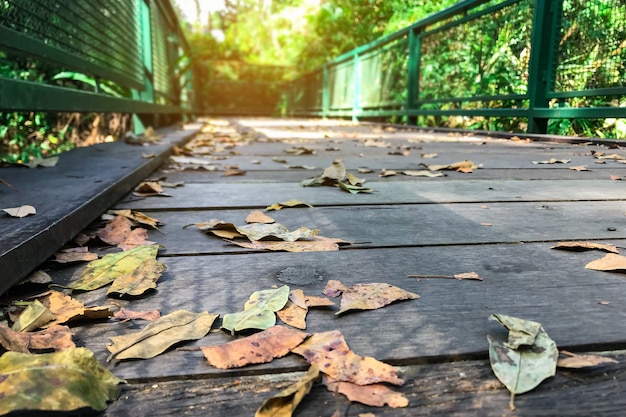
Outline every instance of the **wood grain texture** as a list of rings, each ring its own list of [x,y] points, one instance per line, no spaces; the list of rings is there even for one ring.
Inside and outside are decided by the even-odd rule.
[[[114,301],[120,306],[139,311],[157,309],[166,314],[178,309],[224,314],[239,311],[252,292],[284,284],[277,279],[279,272],[289,267],[315,268],[322,278],[308,285],[290,285],[304,290],[305,294],[320,295],[327,279],[338,279],[348,286],[359,283],[386,282],[420,295],[420,299],[396,303],[379,310],[356,312],[336,317],[337,308],[315,309],[309,312],[307,332],[318,332],[339,329],[355,352],[399,364],[414,363],[441,357],[487,355],[486,334],[503,331],[501,327],[487,320],[491,313],[507,314],[541,322],[559,347],[600,346],[607,348],[626,345],[623,329],[626,313],[622,307],[626,302],[626,279],[623,274],[606,273],[584,269],[586,263],[603,255],[595,252],[572,253],[550,249],[551,244],[518,244],[357,250],[320,253],[274,253],[160,258],[168,267],[158,284],[157,292],[142,299],[131,301],[106,299],[106,288],[78,295],[86,305],[102,305]],[[115,366],[116,375],[123,378],[155,378],[188,375],[218,375],[223,372],[209,366],[199,351],[179,351],[173,350],[155,360],[123,362]],[[105,346],[108,337],[138,330],[144,323],[104,323],[74,327],[77,337],[102,360],[108,355]],[[271,364],[245,368],[243,373],[301,369],[304,364],[301,358],[289,356]],[[476,271],[485,281],[459,281],[451,279],[410,279],[409,274],[450,275]],[[215,332],[200,340],[184,345],[190,347],[220,344],[232,340],[228,332]],[[57,283],[66,283],[74,268],[51,272]],[[230,369],[227,374],[240,375],[242,371]]]
[[[517,409],[512,413],[508,408],[509,394],[492,373],[487,360],[460,361],[400,367],[401,375],[406,381],[403,386],[393,388],[409,398],[409,406],[403,409],[377,408],[349,402],[343,396],[333,394],[318,382],[294,413],[300,417],[329,416],[336,412],[341,416],[362,416],[364,412],[378,416],[520,416],[576,416],[585,417],[593,415],[620,416],[626,404],[622,389],[626,376],[626,355],[623,351],[608,354],[620,363],[585,371],[575,372],[559,370],[555,377],[543,382],[538,388],[515,399]],[[276,394],[297,380],[303,372],[211,379],[152,382],[133,384],[124,387],[120,399],[111,405],[103,415],[107,416],[149,415],[158,416],[182,415],[197,416],[251,416],[266,398]]]

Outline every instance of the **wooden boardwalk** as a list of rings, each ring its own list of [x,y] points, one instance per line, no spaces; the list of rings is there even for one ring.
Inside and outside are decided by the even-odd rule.
[[[420,295],[420,299],[396,303],[381,309],[336,316],[333,308],[310,311],[307,321],[307,333],[340,330],[354,352],[399,366],[405,384],[397,389],[409,399],[408,409],[374,408],[351,402],[317,384],[297,409],[295,416],[407,416],[430,415],[488,416],[621,416],[626,406],[626,276],[584,269],[586,264],[605,255],[598,251],[568,252],[551,249],[558,241],[580,240],[605,242],[626,248],[626,182],[610,178],[626,178],[626,165],[612,159],[597,159],[593,151],[626,156],[626,151],[595,145],[497,139],[314,120],[233,119],[230,126],[218,125],[212,135],[226,137],[235,128],[250,140],[219,152],[225,159],[215,160],[218,171],[172,170],[165,165],[149,177],[166,177],[169,182],[184,181],[184,186],[167,190],[171,197],[138,198],[130,194],[112,206],[142,211],[166,223],[159,231],[150,232],[150,239],[163,245],[158,258],[168,266],[154,294],[135,301],[115,300],[116,305],[139,311],[157,309],[164,315],[178,309],[224,314],[239,311],[252,292],[284,284],[286,274],[307,294],[320,295],[328,279],[337,279],[349,286],[359,283],[386,282]],[[209,366],[198,347],[229,342],[230,334],[216,330],[204,338],[149,360],[119,362],[109,367],[115,375],[128,381],[120,397],[101,415],[110,416],[146,415],[251,416],[264,400],[296,380],[308,366],[300,356],[290,355],[267,364],[223,371]],[[508,411],[509,394],[489,368],[487,334],[501,333],[501,327],[487,319],[495,312],[541,322],[559,348],[577,352],[602,352],[620,362],[584,372],[562,370],[531,392],[516,397],[516,411]],[[315,206],[267,213],[291,229],[303,226],[319,229],[321,235],[353,242],[337,251],[301,253],[261,252],[237,247],[186,225],[216,218],[242,225],[249,212],[292,198]],[[336,159],[341,159],[349,172],[366,179],[374,193],[353,195],[332,187],[301,187],[300,181],[320,173]],[[107,338],[140,329],[144,323],[103,321],[74,327],[76,338],[105,362]],[[472,173],[446,171],[446,177],[379,176],[381,170],[421,170],[420,164],[448,164],[467,159],[483,166]],[[484,281],[407,278],[410,274],[449,275],[476,271]],[[105,288],[76,296],[90,306],[110,303]],[[56,283],[66,284],[81,266],[54,269],[50,272]],[[293,155],[284,151],[295,146],[315,149],[315,155]],[[247,171],[244,176],[223,176],[226,165]],[[365,146],[368,139],[390,143],[391,147]],[[571,160],[564,164],[533,164],[554,158]],[[295,169],[286,166],[314,166],[315,170]],[[591,171],[577,171],[569,168],[584,165]],[[358,173],[358,167],[370,168],[372,173]],[[436,153],[435,159],[421,156]]]

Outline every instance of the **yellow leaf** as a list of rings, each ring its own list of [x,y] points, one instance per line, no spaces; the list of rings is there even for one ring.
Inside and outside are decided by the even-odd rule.
[[[605,271],[626,271],[626,257],[613,253],[608,253],[605,257],[591,262],[586,265],[585,268],[594,270]]]
[[[32,302],[29,302],[25,310],[22,312],[14,323],[13,328],[14,331],[23,332],[31,331],[41,327],[55,319],[55,315],[45,306],[40,301],[36,300]]]
[[[143,261],[140,265],[129,274],[116,278],[106,294],[118,294],[121,296],[138,296],[143,294],[148,290],[156,288],[156,283],[163,273],[167,268],[166,264],[156,261],[156,259],[148,258]]]
[[[257,411],[254,417],[291,417],[296,408],[302,400],[310,391],[314,383],[319,378],[319,370],[314,364],[301,379],[295,383],[271,398],[265,401]]]
[[[109,254],[98,260],[90,262],[83,270],[78,280],[68,287],[75,290],[86,291],[93,290],[109,284],[121,275],[128,275],[140,265],[146,259],[155,258],[158,251],[158,245],[147,245],[143,246],[139,246],[131,250],[119,253]]]

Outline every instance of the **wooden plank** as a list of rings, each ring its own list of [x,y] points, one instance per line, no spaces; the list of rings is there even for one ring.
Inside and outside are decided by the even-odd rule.
[[[261,167],[247,162],[243,164],[238,164],[240,169],[245,170],[246,174],[242,176],[224,176],[223,170],[211,172],[192,170],[174,171],[167,169],[158,170],[150,177],[166,177],[169,182],[200,183],[220,183],[224,184],[237,183],[285,183],[292,182],[296,178],[301,179],[319,174],[320,170],[289,169],[281,167],[275,169],[271,166]],[[454,179],[459,180],[477,180],[482,179],[516,181],[517,180],[559,180],[563,181],[574,180],[607,180],[612,175],[626,177],[626,165],[614,166],[601,165],[591,167],[592,171],[578,172],[565,168],[538,169],[534,168],[504,169],[480,169],[473,172],[468,179],[468,174],[452,171],[445,172],[446,180]],[[370,173],[364,173],[352,172],[359,177],[366,180],[368,184],[374,187],[377,182],[384,182],[415,181],[432,182],[433,178],[421,177],[411,177],[400,174],[383,178],[379,176],[381,169]]]
[[[508,410],[509,394],[490,369],[488,360],[482,359],[400,367],[401,375],[406,381],[404,385],[392,388],[402,393],[409,399],[409,407],[401,409],[377,408],[349,402],[343,395],[334,395],[318,382],[297,409],[296,415],[302,417],[329,416],[335,412],[342,416],[363,416],[365,412],[378,416],[453,415],[462,416],[493,416],[514,415]],[[119,400],[110,405],[103,415],[108,416],[148,415],[157,416],[186,415],[193,416],[251,416],[264,401],[297,381],[303,372],[195,380],[145,382],[124,386]],[[536,389],[515,399],[516,410],[515,415],[620,416],[626,406],[626,399],[619,383],[626,378],[626,352],[608,352],[618,363],[585,371],[575,372],[559,369],[555,377],[545,381]]]
[[[33,169],[18,167],[2,169],[2,178],[20,190],[19,194],[6,187],[0,187],[3,208],[29,204],[36,208],[38,214],[19,219],[3,215],[0,220],[0,268],[2,275],[0,282],[0,293],[5,291],[53,254],[68,241],[160,165],[173,145],[182,141],[199,129],[201,125],[194,125],[188,130],[166,130],[167,136],[158,144],[147,147],[132,146],[121,142],[101,144],[75,150],[61,154],[56,167]],[[154,153],[156,157],[149,159],[143,158],[142,153]]]
[[[292,230],[303,226],[320,230],[319,235],[343,239],[353,243],[348,249],[378,247],[442,245],[472,245],[488,243],[501,243],[620,238],[625,236],[622,226],[624,213],[623,202],[522,203],[492,203],[398,205],[298,208],[266,213]],[[244,220],[251,210],[212,210],[208,211],[161,211],[149,213],[166,224],[157,231],[149,231],[149,238],[165,246],[164,253],[170,255],[231,253],[252,251],[228,243],[216,237],[200,231],[194,226],[183,229],[187,225],[209,221],[214,218],[240,225],[245,224]]]
[[[626,189],[621,181],[599,180],[569,180],[566,188],[560,180],[531,181],[475,180],[457,180],[442,178],[433,178],[427,181],[378,182],[372,185],[373,193],[363,193],[354,195],[333,187],[302,187],[299,183],[300,178],[294,178],[294,182],[286,183],[270,183],[261,185],[253,183],[219,184],[202,184],[194,183],[168,190],[172,198],[154,197],[140,199],[130,194],[115,207],[140,210],[179,209],[207,209],[249,207],[263,208],[275,202],[297,199],[316,206],[340,205],[395,204],[470,203],[541,201],[546,202],[571,201],[620,201],[626,198]]]
[[[156,309],[165,314],[180,309],[223,314],[238,311],[253,291],[284,284],[277,277],[295,271],[291,276],[290,288],[302,288],[306,294],[320,294],[327,280],[337,278],[349,286],[359,283],[386,282],[419,294],[420,299],[396,303],[376,311],[365,311],[335,316],[336,308],[311,310],[307,320],[309,333],[339,329],[355,352],[399,364],[442,358],[484,355],[487,349],[486,335],[500,330],[500,326],[487,320],[491,313],[507,314],[541,322],[560,348],[577,349],[588,347],[610,349],[624,346],[623,330],[624,312],[619,306],[626,304],[626,279],[620,274],[586,270],[583,265],[603,255],[590,252],[575,253],[552,250],[549,244],[522,244],[380,249],[315,253],[273,253],[160,258],[168,266],[154,294],[134,301],[115,300],[116,305],[138,311]],[[117,376],[124,378],[166,378],[189,375],[234,375],[297,370],[304,367],[303,359],[291,355],[267,365],[250,366],[243,370],[219,371],[209,366],[199,351],[173,350],[153,360],[121,362],[114,367]],[[105,322],[74,327],[75,335],[103,361],[108,355],[105,346],[109,337],[138,330],[145,324]],[[459,281],[451,279],[410,279],[409,274],[449,274],[476,271],[485,281]],[[215,332],[184,347],[196,347],[220,344],[232,339],[228,332]],[[108,304],[105,288],[76,296],[88,305]],[[65,284],[75,268],[51,271],[56,283]]]

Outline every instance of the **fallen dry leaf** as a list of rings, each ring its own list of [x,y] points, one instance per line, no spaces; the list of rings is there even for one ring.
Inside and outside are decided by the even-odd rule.
[[[230,176],[241,176],[246,175],[247,172],[243,170],[235,169],[228,169],[224,171],[224,175],[225,177]]]
[[[275,223],[275,219],[274,219],[260,211],[256,210],[257,211],[253,211],[246,217],[245,222],[248,223],[255,223],[270,224]]]
[[[129,273],[118,276],[113,282],[111,286],[107,291],[107,295],[116,294],[121,297],[126,296],[138,297],[151,289],[156,289],[156,283],[163,273],[168,268],[165,264],[160,262],[153,258],[146,259],[133,270]]]
[[[70,296],[58,291],[51,290],[38,296],[37,299],[53,313],[56,318],[43,327],[48,327],[57,324],[63,324],[69,322],[90,319],[102,319],[110,317],[113,314],[109,306],[86,306],[78,300]]]
[[[403,408],[408,406],[409,400],[401,393],[392,390],[383,384],[359,385],[349,382],[335,381],[327,377],[324,380],[324,384],[329,391],[339,393],[345,395],[350,401],[357,402],[371,406],[380,407],[387,405],[392,408]]]
[[[429,159],[435,158],[439,155],[436,153],[422,153],[420,158]]]
[[[21,308],[25,303],[25,308],[16,316],[12,315],[12,320],[14,321],[12,329],[18,332],[28,332],[40,328],[55,319],[55,315],[45,306],[38,300],[27,302],[19,304]]]
[[[152,182],[144,181],[137,186],[133,191],[133,195],[140,197],[159,196],[170,197],[170,195],[165,193],[162,186],[157,182]]]
[[[117,245],[120,248],[124,251],[127,251],[143,245],[152,245],[157,243],[152,241],[147,240],[148,236],[147,230],[142,228],[137,228],[132,230],[124,240],[124,241]]]
[[[96,236],[106,243],[110,245],[116,246],[122,243],[130,235],[132,226],[131,221],[127,217],[121,216],[117,216],[112,220],[96,232]]]
[[[315,307],[323,307],[334,306],[335,304],[333,301],[325,297],[313,296],[309,296],[305,295],[305,305],[310,308]]]
[[[608,253],[605,257],[591,262],[586,265],[585,268],[594,270],[605,271],[626,271],[626,257],[613,253]]]
[[[379,175],[379,177],[385,177],[394,176],[398,175],[398,172],[394,170],[389,170],[383,169]]]
[[[150,323],[141,331],[120,336],[110,337],[112,343],[105,345],[111,353],[106,361],[128,359],[147,359],[159,355],[173,345],[182,341],[199,339],[205,336],[210,330],[213,323],[219,315],[206,312],[196,313],[183,310],[177,310]]]
[[[401,174],[408,176],[417,177],[428,177],[432,178],[437,177],[443,177],[446,175],[440,172],[434,172],[426,170],[406,170],[401,172]]]
[[[274,326],[256,334],[221,345],[216,346],[202,347],[201,349],[209,364],[220,369],[225,369],[236,368],[251,364],[267,363],[276,358],[282,357],[289,353],[307,337],[307,333],[291,329],[281,326]]]
[[[311,366],[305,375],[295,383],[271,398],[265,401],[257,411],[254,417],[291,417],[296,408],[304,397],[309,393],[314,383],[319,378],[319,369],[315,366]]]
[[[593,170],[589,169],[585,166],[575,166],[568,169],[578,171],[580,172],[583,171],[591,171]]]
[[[430,165],[422,163],[420,165],[424,166],[428,169],[432,171],[449,170],[454,170],[459,172],[468,173],[472,173],[472,171],[479,168],[483,165],[476,165],[473,161],[469,160],[461,161],[446,165],[445,164],[441,165]]]
[[[53,260],[54,262],[63,263],[81,262],[88,261],[92,261],[98,259],[98,255],[95,253],[90,253],[88,247],[78,247],[72,248],[64,249],[54,255],[55,257]]]
[[[414,299],[419,298],[419,295],[409,292],[395,286],[385,283],[372,283],[368,284],[356,284],[349,288],[343,290],[339,311],[334,314],[339,315],[351,310],[368,310],[377,309],[385,306],[397,301]],[[324,295],[328,295],[325,291]]]
[[[132,320],[140,320],[153,321],[161,317],[159,310],[139,311],[139,312],[126,309],[122,308],[114,314],[113,317],[119,320],[123,323]]]
[[[573,241],[571,242],[558,242],[556,246],[551,247],[551,249],[556,249],[572,251],[602,250],[603,251],[613,253],[619,253],[619,252],[616,246],[609,244],[604,244],[591,242],[577,241]]]
[[[300,207],[307,207],[312,208],[313,206],[305,202],[299,200],[291,199],[293,200],[284,201],[286,202],[275,203],[265,208],[266,211],[276,210],[277,211],[282,209],[283,208],[287,207],[291,208]]]
[[[379,361],[371,357],[365,357],[357,355],[349,348],[340,331],[336,330],[322,333],[316,333],[291,351],[304,357],[309,364],[318,366],[319,370],[335,380],[351,382],[360,385],[365,385],[383,382],[388,382],[392,384],[401,385],[404,381],[398,377],[397,370],[392,366]]]
[[[276,313],[279,319],[284,323],[290,326],[298,329],[305,330],[306,328],[306,317],[308,310],[308,308],[297,305],[291,301],[287,301],[284,307]]]
[[[614,175],[611,175],[610,178],[610,180],[615,181],[619,181],[623,180],[623,177]]]
[[[33,158],[28,162],[24,162],[21,164],[31,168],[44,167],[54,167],[58,163],[59,157],[57,156],[51,156],[53,157],[43,158],[36,158],[38,157]]]
[[[346,286],[338,280],[329,280],[326,284],[322,292],[325,295],[332,298],[335,298],[341,295],[343,292],[349,290]]]
[[[386,148],[391,148],[393,144],[383,141],[379,141],[371,139],[367,139],[363,144],[363,146],[367,147]]]
[[[53,349],[55,351],[59,351],[70,348],[75,347],[72,337],[72,333],[68,326],[55,325],[43,330],[35,332],[17,332],[0,322],[0,345],[9,351],[13,351],[23,353],[28,353],[32,351]]]
[[[128,209],[124,209],[120,210],[110,210],[106,213],[118,216],[122,216],[141,224],[147,225],[155,229],[162,224],[158,219],[150,217],[145,214],[141,212]]]
[[[10,216],[20,218],[26,217],[27,216],[36,214],[36,210],[33,206],[29,205],[21,205],[23,206],[13,208],[9,208],[1,209]]]
[[[245,248],[257,250],[284,251],[300,253],[305,252],[332,251],[338,251],[340,245],[350,244],[348,242],[341,239],[328,238],[321,236],[314,236],[309,240],[300,240],[292,242],[278,241],[257,241],[253,242],[237,241],[225,239],[229,243]]]
[[[592,354],[580,355],[563,350],[558,353],[567,357],[560,357],[557,362],[557,367],[576,369],[592,367],[613,363],[618,363],[618,361],[612,358]]]
[[[561,159],[551,158],[550,160],[538,161],[532,161],[533,164],[566,164],[572,161],[569,159]]]
[[[233,335],[237,331],[248,329],[267,329],[275,325],[276,321],[275,313],[283,308],[287,302],[289,297],[289,287],[285,285],[276,289],[262,290],[253,292],[249,299],[244,305],[244,311],[224,315],[222,322],[222,328],[230,330]]]

